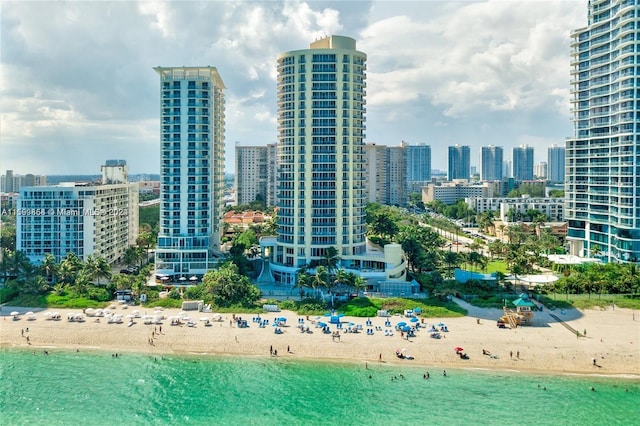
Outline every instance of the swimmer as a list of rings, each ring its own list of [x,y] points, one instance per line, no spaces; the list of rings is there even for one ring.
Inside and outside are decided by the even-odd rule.
[[[443,370],[443,376],[446,377],[447,375],[447,374],[446,370]]]

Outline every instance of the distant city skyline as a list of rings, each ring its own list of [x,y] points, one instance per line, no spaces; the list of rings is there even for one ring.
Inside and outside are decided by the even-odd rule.
[[[157,81],[147,71],[160,63],[169,66],[215,65],[226,78],[227,98],[225,171],[232,174],[235,168],[235,145],[265,145],[276,142],[276,55],[331,33],[357,38],[362,49],[368,53],[366,142],[398,147],[403,140],[413,145],[426,144],[432,147],[432,164],[447,164],[447,147],[458,144],[471,146],[471,165],[479,166],[480,146],[502,146],[508,154],[513,147],[524,144],[535,147],[535,162],[545,161],[548,146],[561,145],[572,135],[569,96],[569,32],[585,23],[587,0],[571,2],[546,2],[543,7],[535,1],[437,2],[212,2],[3,2],[0,20],[1,65],[4,71],[0,77],[0,111],[3,125],[0,131],[0,168],[46,175],[92,174],[105,158],[125,158],[133,175],[160,172],[159,125]]]

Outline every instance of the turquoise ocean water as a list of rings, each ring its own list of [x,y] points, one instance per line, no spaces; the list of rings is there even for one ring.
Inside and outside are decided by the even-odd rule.
[[[369,370],[358,364],[298,361],[282,358],[238,358],[223,356],[173,356],[155,357],[139,354],[124,354],[115,359],[110,353],[93,352],[79,353],[50,350],[50,354],[5,349],[0,352],[0,425],[167,425],[171,424],[218,425],[397,425],[417,424],[438,425],[640,425],[640,381],[627,379],[567,376],[538,376],[518,372],[450,370],[444,378],[441,369],[369,363]],[[423,380],[424,371],[430,371],[430,380]]]

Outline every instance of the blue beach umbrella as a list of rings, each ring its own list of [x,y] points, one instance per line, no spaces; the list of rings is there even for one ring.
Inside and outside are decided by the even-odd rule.
[[[405,322],[398,322],[397,325],[398,327],[402,327],[407,325],[407,323]]]
[[[419,321],[419,319],[415,317],[411,318],[410,322],[413,322],[414,323]]]
[[[403,328],[402,326],[402,331],[406,332],[411,331],[411,327],[409,326],[404,326]]]

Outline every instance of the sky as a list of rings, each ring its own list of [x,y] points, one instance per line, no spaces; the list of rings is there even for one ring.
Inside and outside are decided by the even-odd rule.
[[[569,112],[570,32],[587,24],[587,0],[412,1],[114,1],[1,1],[0,6],[0,173],[9,168],[18,174],[97,174],[106,159],[126,159],[131,174],[159,172],[160,82],[154,66],[216,66],[226,86],[226,172],[235,172],[235,145],[263,145],[276,142],[276,57],[282,52],[308,48],[311,42],[328,34],[355,37],[358,50],[367,53],[367,143],[396,146],[402,142],[432,145],[432,169],[447,170],[447,145],[471,145],[471,163],[478,166],[480,147],[492,144],[505,148],[505,159],[511,159],[511,148],[525,143],[535,148],[535,162],[546,161],[547,149],[552,144],[562,145],[573,133]]]

